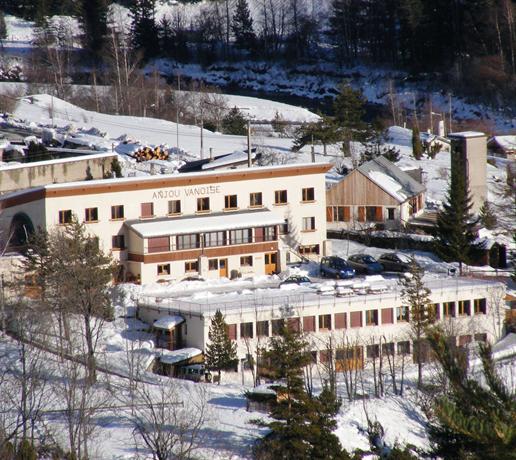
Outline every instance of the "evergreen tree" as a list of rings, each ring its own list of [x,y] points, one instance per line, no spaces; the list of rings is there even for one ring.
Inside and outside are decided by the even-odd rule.
[[[426,342],[424,342],[425,330],[436,321],[436,313],[431,304],[429,296],[431,292],[424,284],[422,279],[423,275],[423,271],[412,257],[408,276],[400,278],[401,292],[401,296],[403,300],[409,307],[409,320],[415,356],[418,368],[418,388],[422,387],[422,374]]]
[[[318,397],[310,397],[306,391],[303,378],[303,368],[310,363],[311,357],[307,350],[308,344],[301,336],[283,323],[279,336],[270,338],[269,349],[261,355],[267,361],[274,378],[280,382],[274,388],[278,396],[270,414],[274,421],[265,424],[272,432],[259,442],[256,448],[255,457],[260,460],[277,459],[293,460],[330,459],[348,459],[348,455],[342,448],[338,439],[332,432],[336,427],[335,418],[341,403],[327,387]]]
[[[458,261],[460,271],[462,275],[462,265],[474,259],[483,245],[475,242],[476,236],[475,227],[478,221],[473,219],[471,198],[469,194],[468,182],[461,163],[460,156],[452,153],[451,160],[452,164],[451,171],[451,178],[447,194],[446,201],[438,215],[436,233],[434,240],[436,251],[440,257],[447,261]]]
[[[366,126],[363,120],[365,109],[366,99],[360,91],[355,90],[348,84],[342,83],[339,88],[339,93],[336,97],[333,103],[334,116],[336,121],[339,125],[352,130],[363,130]]]
[[[7,37],[7,28],[5,20],[5,16],[3,12],[3,11],[0,10],[0,40],[5,40]]]
[[[414,123],[414,125],[412,131],[412,141],[413,155],[416,160],[420,160],[422,158],[423,152],[423,146],[420,137],[420,132],[417,123]]]
[[[227,134],[240,135],[247,135],[247,122],[240,110],[236,107],[233,107],[223,119],[222,122],[222,129],[223,133]]]
[[[248,5],[247,0],[237,0],[235,7],[235,11],[231,28],[235,39],[236,46],[243,49],[252,50],[255,48],[256,42],[256,36],[253,27],[253,22]]]
[[[458,350],[450,348],[441,330],[434,328],[427,335],[436,358],[448,382],[449,388],[440,392],[434,400],[428,427],[430,439],[433,445],[432,457],[461,460],[466,459],[498,460],[499,459],[516,459],[516,394],[497,373],[489,344],[480,344],[479,351],[482,375],[473,377],[468,375],[466,355]]]
[[[497,218],[489,202],[486,200],[482,206],[480,210],[480,214],[479,215],[481,224],[487,229],[494,229],[497,225]]]
[[[105,38],[107,34],[107,13],[108,9],[106,0],[80,0],[78,7],[79,11],[78,18],[82,25],[84,34],[83,37],[83,42],[84,48],[90,52],[93,57],[99,58],[103,47]]]
[[[324,155],[327,155],[327,147],[329,144],[333,144],[337,142],[341,139],[341,134],[336,124],[328,117],[323,117],[319,122],[309,123],[298,128],[294,134],[293,151],[298,151],[306,145],[308,145],[312,142],[322,144]]]
[[[227,329],[227,325],[220,310],[217,310],[213,318],[212,318],[208,336],[209,340],[205,353],[205,361],[208,368],[218,372],[218,382],[220,385],[221,370],[229,370],[235,367],[238,361],[236,351],[236,344],[230,340]]]
[[[132,41],[135,49],[143,51],[145,57],[148,58],[155,56],[159,50],[159,45],[158,32],[155,17],[155,0],[135,0],[130,9],[130,13],[132,21]]]

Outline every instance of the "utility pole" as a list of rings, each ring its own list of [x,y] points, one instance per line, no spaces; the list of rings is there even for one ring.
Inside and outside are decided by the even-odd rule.
[[[447,132],[451,133],[452,131],[452,97],[451,93],[448,93],[449,111],[449,131]]]
[[[1,327],[2,331],[6,332],[6,324],[5,307],[4,286],[4,274],[1,274],[0,279],[0,305],[1,323]]]
[[[248,167],[250,168],[252,167],[252,163],[251,144],[251,128],[250,117],[249,115],[247,122],[247,140],[248,160]]]
[[[179,153],[179,103],[180,83],[180,74],[178,71],[177,76],[177,81],[176,102],[176,148]]]
[[[430,94],[429,101],[429,106],[430,124],[430,133],[433,134],[433,121],[432,114],[433,116],[432,107],[432,99]]]
[[[315,153],[314,142],[313,133],[311,136],[311,159],[312,163],[315,163]]]
[[[200,105],[200,113],[201,117],[200,124],[200,160],[204,159],[204,149],[203,130],[203,101],[201,96]]]

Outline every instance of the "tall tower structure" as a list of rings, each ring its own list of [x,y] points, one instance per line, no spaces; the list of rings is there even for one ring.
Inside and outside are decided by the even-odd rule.
[[[465,174],[468,181],[469,191],[472,201],[472,212],[478,214],[483,204],[487,197],[486,172],[487,166],[487,137],[483,132],[466,131],[468,132],[450,133],[449,137],[451,141],[451,159],[452,175],[458,173]],[[460,171],[454,171],[455,165],[459,165]]]

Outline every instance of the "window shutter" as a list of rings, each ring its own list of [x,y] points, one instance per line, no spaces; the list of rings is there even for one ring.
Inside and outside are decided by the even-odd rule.
[[[345,222],[349,222],[351,220],[350,217],[350,208],[349,206],[345,206],[344,209],[344,220]]]
[[[314,332],[315,330],[315,316],[309,316],[307,317],[303,317],[303,331],[308,332]]]
[[[375,208],[375,220],[378,222],[382,222],[383,220],[383,208],[379,206]]]
[[[166,237],[157,237],[149,238],[148,241],[148,251],[149,253],[154,252],[162,252],[169,251],[170,249],[170,241],[168,236],[164,236]]]
[[[365,222],[365,207],[363,206],[359,206],[358,209],[358,221],[361,222]]]
[[[153,203],[141,203],[141,217],[152,217],[153,215]]]
[[[350,323],[351,327],[362,327],[362,312],[360,311],[350,312]]]
[[[327,222],[333,222],[333,207],[331,206],[327,206],[326,209],[326,216]]]
[[[393,308],[389,308],[385,309],[382,309],[381,312],[381,318],[382,324],[392,324],[393,322]]]
[[[335,329],[345,329],[346,327],[346,313],[335,313]]]

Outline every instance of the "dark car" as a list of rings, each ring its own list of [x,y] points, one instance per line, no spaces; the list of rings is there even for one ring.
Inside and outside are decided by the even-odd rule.
[[[377,274],[383,272],[383,266],[378,262],[372,256],[365,254],[356,254],[348,257],[348,264],[356,270],[356,272],[361,273],[368,275]]]
[[[378,262],[381,263],[386,271],[402,272],[406,272],[410,270],[411,258],[403,254],[393,253],[384,253],[378,258]]]
[[[355,276],[355,271],[344,259],[334,256],[329,257],[323,257],[320,264],[320,275],[323,277],[339,278],[342,279],[351,278]]]
[[[308,277],[300,275],[291,275],[280,283],[280,287],[281,285],[290,284],[296,284],[300,285],[311,284],[312,282]]]

